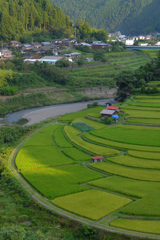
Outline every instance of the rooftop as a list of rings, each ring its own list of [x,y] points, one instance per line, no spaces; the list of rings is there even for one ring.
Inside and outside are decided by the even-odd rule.
[[[99,113],[102,114],[110,115],[114,114],[115,110],[110,110],[104,109]]]
[[[93,157],[91,158],[93,159],[103,159],[103,156],[95,156]]]
[[[106,107],[107,110],[115,110],[119,109],[119,107],[111,106]]]

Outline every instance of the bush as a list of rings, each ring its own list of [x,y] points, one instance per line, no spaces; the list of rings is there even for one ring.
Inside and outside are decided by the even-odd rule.
[[[98,102],[94,102],[91,104],[87,104],[87,108],[90,108],[98,106]]]
[[[93,57],[95,61],[101,60],[101,62],[103,58],[104,60],[105,56],[105,52],[102,50],[97,50],[95,51],[94,52]]]
[[[59,60],[55,63],[56,67],[61,67],[59,68],[65,67],[69,67],[70,65],[69,61],[65,60],[66,59],[63,59]]]
[[[141,87],[141,93],[145,93],[145,86],[143,84]]]
[[[151,90],[149,86],[146,91],[147,94],[151,94]]]
[[[16,87],[8,87],[10,86],[2,88],[0,90],[0,94],[5,96],[9,96],[14,95],[18,92],[19,89]]]
[[[153,86],[151,90],[152,93],[158,93],[158,90],[157,86]]]
[[[106,116],[103,121],[104,121],[104,123],[108,125],[112,124],[113,120],[114,119],[107,117],[109,116]]]
[[[82,55],[78,60],[77,62],[78,66],[82,66],[83,65],[85,61],[84,62],[84,57]]]

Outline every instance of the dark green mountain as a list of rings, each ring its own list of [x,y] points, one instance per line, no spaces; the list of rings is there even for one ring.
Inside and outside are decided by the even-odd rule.
[[[64,34],[65,33],[71,33],[73,30],[72,26],[72,22],[68,16],[58,7],[51,4],[49,0],[0,0],[0,39],[3,39],[5,41],[12,40],[16,39],[17,40],[24,34],[31,32],[37,32],[43,29],[46,29],[50,31],[56,31],[54,30],[60,31]]]
[[[131,34],[146,34],[155,31],[160,31],[160,0],[97,0],[50,0],[53,5],[55,4],[60,7],[75,21],[79,19],[86,19],[90,23],[92,27],[108,29],[106,30],[110,31],[116,31],[120,30],[123,33],[128,35]]]

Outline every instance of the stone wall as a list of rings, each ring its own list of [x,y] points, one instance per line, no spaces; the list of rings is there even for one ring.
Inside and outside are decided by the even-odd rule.
[[[89,96],[102,97],[104,97],[105,95],[106,98],[115,97],[117,92],[117,88],[113,88],[109,89],[108,87],[103,87],[99,88],[97,87],[94,87],[90,88],[85,88],[82,90],[76,92]]]

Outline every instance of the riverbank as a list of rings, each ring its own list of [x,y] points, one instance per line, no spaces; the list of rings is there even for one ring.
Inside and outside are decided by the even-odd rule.
[[[26,109],[38,107],[55,105],[65,103],[81,102],[83,101],[101,99],[106,98],[113,97],[116,95],[117,89],[115,88],[110,89],[107,87],[98,88],[98,87],[93,88],[77,89],[75,91],[71,91],[67,89],[63,89],[54,87],[48,88],[50,87],[46,87],[42,88],[29,88],[24,91],[19,95],[12,97],[4,98],[3,100],[1,97],[0,106],[0,117],[9,113],[15,112],[24,109]]]
[[[36,108],[29,109],[23,110],[9,114],[7,114],[5,118],[5,122],[10,124],[18,121],[21,119],[26,119],[29,121],[24,125],[31,125],[45,120],[49,118],[53,118],[59,116],[59,115],[63,115],[67,113],[76,112],[81,110],[87,108],[87,104],[92,103],[95,101],[93,100],[91,101],[80,102],[74,103],[59,104],[57,105],[47,106]],[[103,99],[95,100],[101,105],[105,105],[106,102],[110,100],[115,100],[112,98],[108,99]]]

